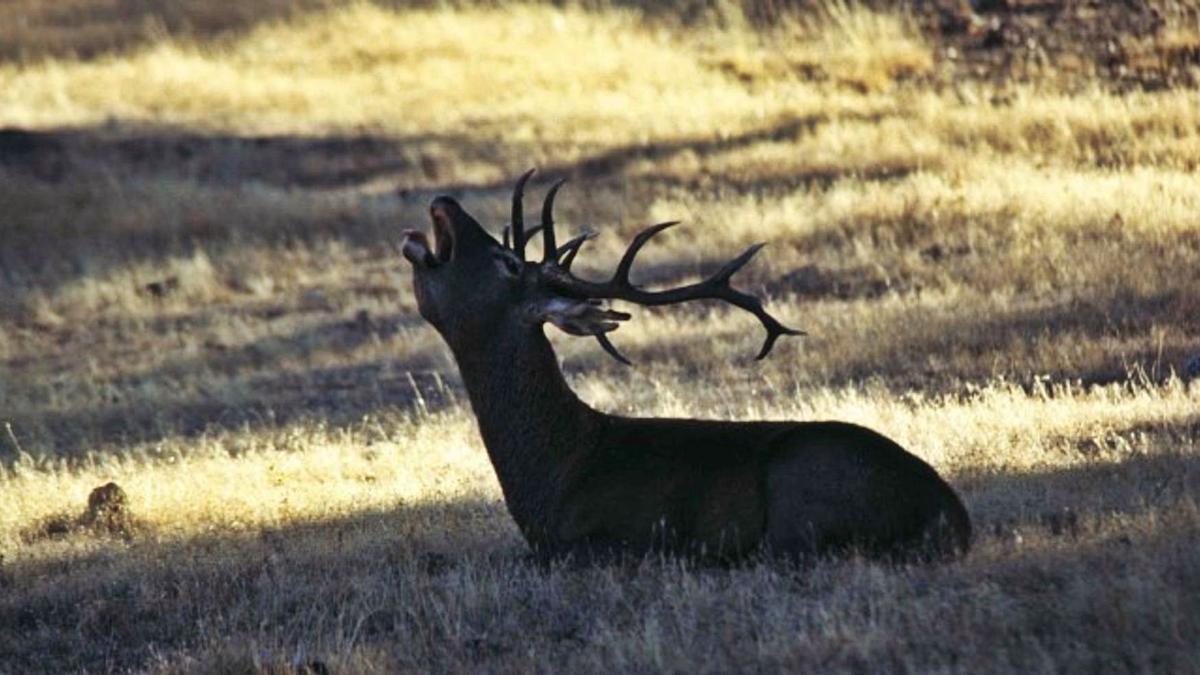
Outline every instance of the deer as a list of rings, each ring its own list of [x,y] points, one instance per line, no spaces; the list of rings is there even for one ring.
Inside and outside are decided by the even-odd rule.
[[[651,238],[678,223],[669,221],[646,228],[634,237],[607,281],[589,281],[570,271],[578,251],[594,234],[587,232],[559,244],[553,216],[554,199],[565,179],[552,184],[544,198],[540,226],[524,228],[523,194],[533,169],[520,176],[513,191],[511,223],[499,242],[451,196],[438,196],[431,202],[432,242],[421,229],[404,230],[400,251],[410,264],[418,312],[440,335],[452,353],[509,513],[537,559],[609,560],[618,557],[676,554],[702,561],[732,563],[763,555],[800,561],[845,554],[900,561],[944,561],[966,554],[971,540],[971,522],[960,498],[931,466],[890,439],[868,428],[840,421],[742,421],[625,417],[601,412],[584,403],[568,385],[544,327],[548,323],[572,336],[594,337],[605,352],[625,365],[630,363],[607,337],[632,315],[613,308],[613,300],[644,306],[662,306],[698,300],[720,300],[755,315],[767,332],[757,360],[764,359],[781,336],[804,334],[781,324],[755,296],[734,289],[730,280],[764,245],[754,245],[699,282],[663,290],[647,290],[629,281],[635,257]],[[526,259],[526,244],[541,231],[542,259]]]

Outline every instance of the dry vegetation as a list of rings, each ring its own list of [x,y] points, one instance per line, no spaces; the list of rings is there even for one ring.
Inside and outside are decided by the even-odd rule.
[[[709,3],[682,22],[644,2],[406,8],[391,3],[227,3],[17,0],[0,9],[0,205],[0,671],[275,672],[1198,671],[1200,664],[1200,179],[1199,13],[1185,2],[1146,3],[1161,21],[1153,31],[1110,25],[1114,47],[1098,57],[1090,34],[1056,52],[1018,54],[1007,36],[1103,10],[1103,3],[990,3],[1011,8],[965,18],[930,2],[910,15],[845,3]],[[892,569],[856,560],[704,571],[674,559],[592,570],[533,566],[503,506],[447,349],[419,319],[394,247],[400,227],[423,226],[430,197],[448,190],[498,228],[512,178],[529,165],[575,179],[560,199],[561,223],[604,233],[582,261],[585,274],[609,268],[629,234],[650,221],[680,218],[687,224],[643,253],[642,279],[652,283],[693,278],[745,243],[772,242],[743,282],[811,337],[782,342],[766,363],[750,364],[759,336],[748,319],[715,307],[643,312],[613,338],[639,367],[617,367],[590,342],[555,338],[577,391],[606,411],[730,418],[847,419],[885,431],[937,466],[963,494],[979,533],[969,558],[944,567]],[[100,527],[84,510],[93,489],[112,480],[128,495],[120,527]]]

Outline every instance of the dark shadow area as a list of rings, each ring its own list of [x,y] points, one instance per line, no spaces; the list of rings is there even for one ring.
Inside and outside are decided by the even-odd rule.
[[[848,354],[805,318],[807,301],[874,298],[897,290],[883,280],[864,276],[859,270],[830,270],[806,265],[773,281],[752,275],[734,286],[768,299],[766,310],[790,297],[799,300],[800,312],[783,320],[811,333],[800,338],[785,338],[767,360],[752,362],[753,350],[742,356],[748,370],[776,372],[806,384],[841,387],[869,382],[899,394],[914,390],[929,396],[959,395],[1000,378],[1031,393],[1050,384],[1070,382],[1084,387],[1117,383],[1158,387],[1173,377],[1195,377],[1185,372],[1198,347],[1186,337],[1200,335],[1200,318],[1187,312],[1191,299],[1179,292],[1148,296],[1120,291],[1106,297],[1078,298],[1035,308],[1004,311],[985,317],[922,317],[926,330],[901,329],[887,335],[876,349]],[[681,378],[704,381],[725,364],[696,356],[712,354],[713,335],[665,336],[660,344],[625,346],[620,328],[611,335],[612,342],[636,364],[671,364]],[[1030,354],[1040,342],[1074,338],[1087,343],[1140,343],[1138,347],[1101,350],[1099,355],[1070,362],[1026,363],[1027,355],[1013,353],[1014,344],[1027,346]],[[715,300],[664,309],[628,307],[637,323],[656,322],[664,315],[701,317],[713,308],[732,311],[730,318],[756,341],[763,336],[757,321]],[[646,280],[655,283],[676,283],[714,269],[718,261],[707,261],[698,265],[647,265]],[[1183,335],[1164,343],[1149,339],[1151,329],[1170,325]],[[785,391],[766,391],[745,382],[765,404],[791,394]],[[945,358],[939,366],[932,366],[922,357],[931,353]],[[600,357],[587,360],[593,366],[607,361]],[[836,311],[836,305],[822,304],[823,311]],[[721,350],[732,359],[740,356]]]
[[[466,400],[459,379],[429,368],[439,357],[404,349],[404,360],[378,361],[338,367],[316,367],[298,371],[280,365],[319,352],[344,353],[365,342],[390,339],[403,327],[422,322],[415,314],[366,318],[361,313],[352,321],[332,321],[285,336],[271,336],[240,346],[207,344],[203,355],[168,360],[148,372],[133,372],[111,380],[112,391],[162,390],[162,397],[148,398],[144,393],[126,402],[115,396],[109,405],[63,411],[56,407],[23,415],[9,412],[7,419],[17,431],[38,430],[26,450],[70,461],[88,456],[97,446],[141,444],[176,436],[192,438],[205,433],[246,427],[277,428],[307,420],[319,420],[334,427],[350,427],[378,410],[433,413]],[[187,385],[189,375],[198,380],[217,372],[227,374],[230,380],[217,380],[218,391],[211,391],[203,384]],[[191,394],[183,397],[169,389],[179,381]]]
[[[418,184],[438,179],[436,159],[414,152],[439,143],[466,157],[499,162],[503,148],[494,142],[472,141],[466,136],[432,134],[416,136],[350,135],[310,136],[288,135],[221,135],[200,133],[184,128],[116,124],[108,126],[46,130],[30,130],[12,127],[0,129],[0,165],[23,172],[46,183],[56,184],[102,170],[114,177],[164,176],[215,185],[257,183],[286,188],[317,189],[352,187],[379,177],[405,178]]]
[[[207,343],[199,355],[169,359],[147,370],[131,370],[107,382],[115,392],[148,392],[177,386],[188,394],[173,392],[152,400],[143,393],[96,407],[9,413],[8,417],[33,453],[71,459],[85,456],[97,446],[149,443],[174,436],[192,437],[225,428],[276,428],[303,420],[321,420],[338,427],[351,425],[377,410],[436,411],[466,401],[457,372],[443,370],[440,343],[430,334],[436,354],[398,345],[395,359],[335,367],[294,367],[352,351],[367,342],[395,339],[398,333],[414,329],[431,331],[415,313],[372,316],[362,311],[352,319],[331,320],[241,344]],[[734,310],[731,316],[752,340],[743,354],[722,348],[721,353],[745,365],[746,377],[730,383],[725,360],[712,361],[713,335],[666,336],[660,342],[637,347],[624,342],[619,329],[611,339],[638,366],[671,364],[672,376],[702,385],[743,388],[765,407],[795,395],[789,386],[776,390],[760,379],[757,373],[772,372],[786,382],[839,387],[871,382],[897,393],[916,390],[928,396],[971,396],[972,389],[1001,377],[1033,394],[1054,383],[1070,382],[1085,386],[1127,382],[1134,386],[1157,386],[1181,371],[1190,352],[1185,344],[1157,345],[1147,339],[1141,349],[1107,353],[1099,359],[1032,371],[1003,365],[1015,342],[1049,340],[1064,334],[1089,342],[1146,335],[1147,326],[1178,324],[1180,313],[1174,297],[1145,298],[1121,294],[1098,302],[1070,302],[978,320],[948,318],[943,326],[911,336],[902,330],[888,340],[885,350],[847,356],[834,348],[834,357],[807,373],[804,343],[821,337],[790,338],[766,362],[751,361],[763,333],[754,318]],[[568,375],[606,376],[618,381],[630,375],[595,346],[563,363]],[[708,301],[666,310],[633,307],[635,323],[662,321],[665,315],[698,317],[723,303]],[[646,281],[672,284],[695,274],[686,266],[647,269]],[[950,361],[940,370],[907,358],[912,354],[939,353],[951,356],[965,351],[971,358]],[[198,382],[214,373],[229,376],[212,392]],[[1181,329],[1200,334],[1200,325],[1184,324]],[[719,261],[701,263],[702,272],[715,268]],[[800,315],[793,322],[810,331]]]
[[[349,0],[258,0],[248,3],[213,2],[209,0],[34,0],[7,0],[0,7],[0,62],[31,62],[61,58],[91,60],[127,53],[169,39],[185,43],[210,44],[236,39],[260,26],[299,18],[354,4]],[[448,5],[494,7],[496,3],[483,0],[458,0],[448,3],[443,0],[372,0],[372,4],[396,11],[444,8]],[[626,2],[627,6],[656,7],[657,3]]]
[[[106,126],[36,130],[9,127],[0,129],[0,165],[51,185],[100,169],[114,177],[169,176],[208,184],[231,185],[258,183],[284,188],[314,189],[351,188],[380,178],[393,179],[401,192],[439,190],[448,193],[510,191],[517,176],[525,169],[535,147],[498,138],[479,138],[464,134],[374,135],[225,135],[200,133],[184,128],[115,123]],[[726,136],[684,138],[600,149],[573,161],[538,166],[541,176],[596,180],[620,176],[635,162],[666,159],[685,152],[708,156],[768,142],[786,141],[809,135],[834,118],[819,114],[784,120],[765,127]],[[918,166],[880,166],[851,171],[824,169],[773,176],[731,176],[726,187],[746,191],[778,192],[799,187],[820,187],[850,176],[882,181],[901,178]],[[455,183],[446,179],[453,169],[442,166],[463,161],[512,166],[511,175],[494,182]],[[885,114],[863,115],[841,112],[837,119],[879,123]],[[726,178],[709,176],[677,183],[689,189]]]
[[[0,9],[0,61],[17,62],[59,58],[75,58],[90,60],[109,55],[125,53],[161,41],[167,37],[194,42],[208,42],[229,38],[248,31],[259,24],[296,17],[329,4],[315,0],[261,0],[251,3],[215,3],[210,0],[169,0],[149,2],[145,0],[7,0]]]
[[[95,538],[101,544],[95,553],[77,553],[43,563],[5,565],[2,569],[5,592],[0,597],[0,653],[6,654],[5,667],[26,673],[76,669],[108,671],[144,665],[154,654],[247,630],[261,621],[280,626],[328,608],[388,597],[388,609],[367,617],[364,637],[397,639],[405,606],[396,593],[436,593],[443,580],[459,567],[525,569],[527,552],[500,502],[467,501],[424,505],[402,505],[387,511],[365,511],[343,518],[161,541],[151,531],[129,540]],[[57,535],[31,534],[30,545]],[[220,624],[207,629],[195,622]]]
[[[1075,436],[1057,440],[1069,442],[1081,456],[1106,458],[1079,467],[1032,473],[975,473],[956,476],[951,481],[963,494],[974,523],[977,535],[1007,537],[1020,530],[1058,537],[1076,538],[1087,534],[1088,520],[1119,514],[1133,514],[1185,502],[1200,494],[1200,413],[1180,420],[1140,423],[1107,430],[1101,438]],[[1140,443],[1150,438],[1158,450],[1153,455],[1130,449],[1132,443]],[[1123,456],[1118,462],[1108,458]]]
[[[897,391],[913,390],[931,393],[953,391],[968,382],[984,383],[1000,376],[1031,391],[1037,382],[1077,382],[1085,386],[1137,380],[1160,385],[1173,374],[1182,374],[1195,349],[1184,340],[1166,344],[1153,344],[1148,333],[1154,326],[1173,326],[1186,335],[1200,335],[1200,318],[1186,311],[1191,300],[1180,291],[1150,296],[1119,290],[1106,297],[1076,298],[1037,308],[1007,311],[985,318],[945,318],[931,325],[937,330],[901,331],[888,337],[885,350],[864,354],[862,360],[847,360],[834,367],[829,384],[841,384],[877,379]],[[1143,347],[1108,350],[1099,361],[1089,359],[1067,364],[1047,363],[1039,371],[1015,370],[1009,366],[1013,344],[1031,344],[1064,336],[1090,342],[1122,342],[1145,336]],[[911,363],[911,355],[970,356],[971,368],[963,371],[961,359],[950,364],[954,371],[942,371]]]
[[[11,210],[0,238],[0,315],[50,345],[42,359],[73,360],[75,354],[53,352],[70,332],[130,330],[98,319],[86,326],[24,327],[19,309],[23,295],[106,273],[113,268],[206,250],[215,260],[222,251],[256,245],[286,247],[305,241],[332,240],[363,248],[369,257],[390,258],[400,222],[425,224],[424,205],[439,192],[505,201],[512,190],[511,178],[446,185],[444,161],[508,166],[515,177],[533,148],[496,141],[444,135],[319,137],[206,135],[179,129],[117,126],[47,131],[0,130],[0,171],[52,194],[78,180],[96,180],[100,191],[114,181],[174,177],[200,186],[228,186],[233,199],[243,185],[265,185],[302,195],[334,190],[353,191],[380,180],[399,186],[398,194],[358,194],[335,217],[257,222],[181,222],[170,227],[95,228],[86,215],[97,206],[86,201],[73,206],[81,216],[57,228]],[[1105,297],[1079,298],[1036,309],[1012,311],[985,318],[946,318],[939,330],[890,335],[885,348],[834,362],[816,376],[800,376],[800,382],[835,385],[881,380],[891,390],[952,393],[999,376],[1032,388],[1035,378],[1091,384],[1125,381],[1136,371],[1159,383],[1193,356],[1181,343],[1109,354],[1100,362],[1070,364],[1033,373],[1005,366],[1005,358],[1014,343],[1039,341],[1066,334],[1090,341],[1144,337],[1152,327],[1170,325],[1189,335],[1200,335],[1200,322],[1180,292],[1147,297],[1118,290]],[[407,354],[404,361],[250,375],[237,394],[203,393],[154,408],[117,401],[97,409],[37,413],[31,425],[52,431],[54,453],[75,457],[95,443],[152,441],[173,434],[195,435],[209,428],[282,423],[317,416],[347,424],[378,408],[411,408],[417,398],[407,372],[430,372],[432,355]],[[337,321],[242,346],[206,345],[203,356],[169,361],[162,368],[129,376],[149,384],[186,380],[188,369],[202,364],[231,373],[271,370],[284,360],[347,350],[367,339],[386,339],[402,328],[422,324],[414,314]],[[644,159],[665,160],[680,152],[715,153],[808,135],[830,119],[819,115],[787,121],[727,138],[695,138],[598,150],[571,162],[541,167],[541,178],[568,176],[595,187],[624,182],[623,173]],[[772,299],[852,300],[913,291],[901,280],[885,278],[877,270],[806,265],[767,280],[751,266],[737,276],[734,286]],[[856,177],[879,181],[899,179],[914,167],[878,167],[863,171],[795,173],[755,179],[752,175],[638,177],[651,195],[666,189],[771,193]],[[726,260],[715,253],[707,259],[638,264],[633,275],[640,284],[671,285],[715,269]],[[676,355],[703,347],[677,340],[626,353],[637,363],[679,360]],[[936,369],[912,361],[912,354],[973,354],[971,368]],[[15,270],[37,270],[42,263],[49,270],[34,287],[10,284],[4,276]],[[175,318],[149,317],[136,329],[160,333],[180,330]],[[153,281],[135,292],[157,296],[173,293],[172,279]],[[680,363],[689,375],[704,378],[712,363]],[[931,247],[921,255],[935,261],[958,252]],[[3,363],[14,372],[39,367],[28,359]],[[368,213],[395,210],[396,220],[379,220]],[[711,302],[670,312],[707,312]],[[655,313],[638,310],[638,321],[655,321]],[[609,364],[599,351],[587,365]],[[781,368],[777,356],[759,367]],[[743,325],[757,336],[759,328],[751,319]],[[810,331],[802,314],[792,322]],[[430,394],[434,408],[446,404]],[[624,350],[619,330],[613,341]]]
[[[332,643],[354,630],[354,640],[402,650],[417,661],[461,654],[486,662],[492,648],[515,649],[494,621],[497,611],[518,627],[523,645],[577,641],[594,613],[615,611],[596,596],[616,573],[621,584],[644,591],[630,595],[634,602],[651,602],[682,573],[735,580],[739,570],[686,570],[671,562],[605,571],[584,567],[547,568],[534,564],[501,502],[468,500],[444,503],[408,504],[341,517],[176,539],[143,532],[126,541],[98,539],[95,544],[37,562],[9,563],[0,569],[0,647],[14,671],[143,668],[155,654],[206,647],[221,639],[250,640],[275,630],[305,644]],[[917,601],[930,584],[961,586],[966,602],[975,586],[1015,593],[1031,588],[1039,597],[1060,592],[1082,571],[1126,567],[1128,557],[1155,561],[1157,575],[1195,582],[1195,521],[1171,510],[1200,496],[1200,456],[1164,453],[1074,469],[955,477],[975,520],[976,545],[989,548],[987,555],[943,566],[893,572],[910,576]],[[806,572],[775,588],[778,593],[799,593],[818,603],[831,593],[828,570],[816,585]],[[1155,512],[1153,529],[1120,523]],[[469,623],[466,630],[447,630],[447,613]],[[433,647],[415,637],[433,630],[432,642],[453,640]],[[323,621],[328,616],[346,616],[346,622]],[[546,597],[551,588],[566,597]]]
[[[169,39],[187,43],[208,44],[236,39],[261,25],[299,18],[350,4],[347,0],[263,0],[242,4],[216,3],[211,0],[57,0],[9,0],[0,7],[0,26],[10,27],[0,31],[0,61],[31,62],[59,58],[90,60],[126,53]],[[650,21],[697,26],[720,25],[733,18],[728,10],[735,8],[756,24],[770,25],[788,14],[819,14],[826,5],[819,0],[741,0],[733,5],[705,0],[604,0],[578,3],[584,8],[604,12],[615,7],[636,13]],[[375,0],[371,4],[396,11],[473,7],[496,8],[495,0]],[[951,21],[957,10],[955,0],[925,0],[918,4],[919,14]],[[909,8],[896,0],[870,0],[862,4],[879,9]],[[549,0],[544,4],[562,6],[561,0]]]
[[[424,223],[424,208],[435,195],[491,194],[507,199],[516,176],[528,166],[527,157],[545,154],[530,146],[460,135],[245,136],[199,134],[185,129],[117,125],[40,131],[12,128],[0,129],[0,174],[19,191],[0,205],[14,215],[1,223],[0,284],[14,284],[14,279],[31,278],[45,291],[87,276],[103,276],[110,268],[190,254],[199,248],[217,257],[226,249],[253,245],[286,246],[304,241],[333,240],[374,250],[389,249],[402,222]],[[571,162],[539,167],[543,177],[569,177],[593,187],[620,179],[631,165],[645,159],[664,159],[682,152],[713,154],[808,134],[831,118],[819,115],[795,119],[724,138],[691,138],[599,150]],[[706,191],[736,190],[765,195],[827,185],[844,177],[895,180],[918,168],[896,166],[840,171],[825,169],[766,176],[666,176],[637,179],[642,192],[670,187]],[[348,191],[382,183],[396,190],[358,194],[330,214],[327,202],[322,213],[292,217],[264,217],[274,203],[246,189],[259,185],[286,192],[270,199],[287,198],[298,212],[329,190]],[[124,211],[138,212],[137,195],[143,183],[169,190],[184,188],[178,208],[195,214],[152,223],[125,216]],[[512,167],[503,178],[490,182],[450,182],[455,164],[464,163]],[[20,319],[16,308],[33,289],[17,284],[6,291],[0,310]],[[204,208],[221,199],[234,201],[225,218],[215,218]],[[114,196],[113,185],[129,184],[128,196]],[[369,214],[390,212],[397,216],[382,222]]]

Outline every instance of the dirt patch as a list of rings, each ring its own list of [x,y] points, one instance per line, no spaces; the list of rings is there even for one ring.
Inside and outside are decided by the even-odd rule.
[[[937,56],[952,79],[1026,83],[1037,81],[1069,86],[1103,83],[1120,90],[1196,86],[1200,81],[1200,3],[1135,0],[1112,2],[1105,0],[973,0],[928,0],[916,3],[913,13],[937,47]]]

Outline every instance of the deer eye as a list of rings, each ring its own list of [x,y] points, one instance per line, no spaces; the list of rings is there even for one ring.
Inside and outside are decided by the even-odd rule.
[[[494,256],[494,259],[498,268],[510,277],[520,277],[524,265],[514,256],[505,251]]]

